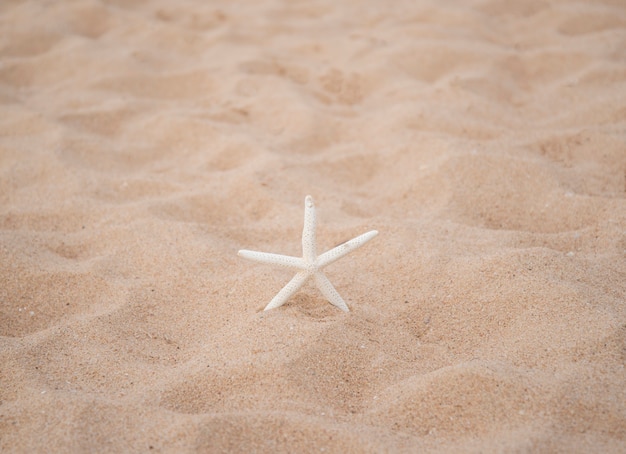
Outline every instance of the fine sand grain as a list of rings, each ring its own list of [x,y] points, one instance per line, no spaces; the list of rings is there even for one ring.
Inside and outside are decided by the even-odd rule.
[[[0,452],[70,452],[451,452],[626,452],[626,4],[621,0],[316,1],[2,0],[0,10]],[[346,314],[329,305],[309,283],[281,309],[260,311],[294,273],[237,258],[241,248],[299,256],[304,197],[309,193],[318,206],[318,245],[321,252],[373,228],[381,232],[375,240],[324,270],[352,310]]]

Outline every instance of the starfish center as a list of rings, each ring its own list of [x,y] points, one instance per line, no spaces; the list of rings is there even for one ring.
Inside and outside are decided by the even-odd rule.
[[[311,262],[307,262],[305,266],[305,270],[311,275],[318,271],[318,266],[315,260]]]

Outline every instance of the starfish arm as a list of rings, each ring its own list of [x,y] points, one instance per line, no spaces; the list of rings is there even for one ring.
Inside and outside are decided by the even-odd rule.
[[[328,279],[323,273],[319,271],[315,273],[315,281],[318,288],[328,301],[333,305],[345,312],[349,312],[349,308],[332,284]]]
[[[379,231],[372,230],[342,244],[324,253],[317,258],[317,265],[320,269],[330,264],[356,249],[362,246],[377,235]]]
[[[261,252],[246,250],[239,250],[238,253],[239,256],[256,262],[272,264],[286,267],[304,269],[305,264],[302,258],[270,253]]]
[[[276,308],[281,306],[303,286],[306,281],[310,276],[308,272],[304,271],[300,271],[288,282],[270,302],[265,308],[265,311]]]
[[[305,205],[304,224],[302,236],[302,247],[304,260],[310,263],[314,262],[317,254],[316,249],[316,213],[313,199],[310,195],[305,197]]]

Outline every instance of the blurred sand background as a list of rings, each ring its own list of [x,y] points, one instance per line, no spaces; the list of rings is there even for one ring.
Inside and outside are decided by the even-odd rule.
[[[626,452],[626,4],[622,0],[574,1],[316,1],[2,0],[0,8],[0,452]],[[299,256],[305,195],[314,196],[318,210],[318,244],[321,252],[373,228],[381,232],[374,241],[325,269],[352,312],[338,312],[310,283],[279,310],[260,311],[294,273],[243,260],[235,254],[242,248]]]

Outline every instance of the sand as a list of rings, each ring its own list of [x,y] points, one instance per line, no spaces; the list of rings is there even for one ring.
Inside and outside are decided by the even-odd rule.
[[[1,1],[0,7],[0,452],[437,452],[626,452],[626,5],[622,0],[574,1],[506,0],[361,2],[353,1],[37,1]],[[261,311],[294,272],[243,260],[235,254],[242,248],[299,256],[305,195],[317,200],[319,249],[323,251],[374,228],[381,232],[373,241],[324,270],[352,310],[346,314],[329,305],[311,283],[279,309]]]

